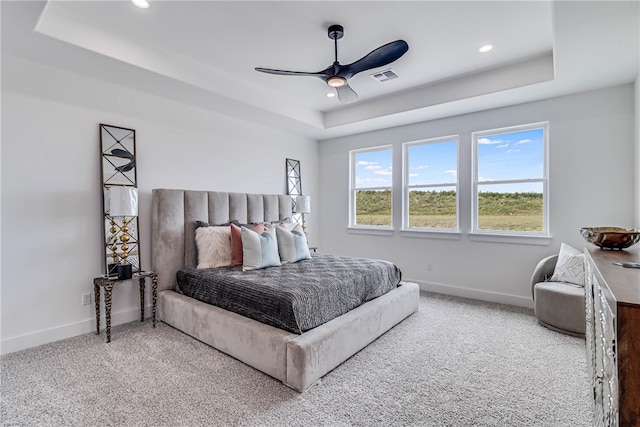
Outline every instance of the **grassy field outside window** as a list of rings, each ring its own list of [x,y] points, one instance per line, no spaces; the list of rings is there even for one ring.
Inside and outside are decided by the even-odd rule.
[[[479,204],[481,228],[496,229],[511,231],[542,231],[542,213],[543,197],[541,193],[515,193],[481,192],[479,196]],[[442,228],[455,228],[456,196],[455,191],[410,191],[410,215],[412,227]],[[386,225],[390,223],[391,215],[391,191],[359,190],[357,194],[356,205],[358,209],[356,213],[358,225]]]

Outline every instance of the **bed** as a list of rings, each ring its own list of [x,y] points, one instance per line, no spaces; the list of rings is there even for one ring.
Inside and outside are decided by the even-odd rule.
[[[197,260],[195,237],[196,221],[202,221],[212,224],[223,224],[232,221],[244,223],[276,222],[292,215],[291,196],[279,195],[164,189],[153,189],[152,194],[152,268],[158,275],[158,319],[205,343],[279,380],[296,391],[303,392],[323,376],[410,315],[418,309],[419,289],[416,283],[402,282],[390,291],[351,310],[329,321],[302,333],[296,333],[275,327],[184,295],[176,291],[176,275],[179,270],[196,266]]]

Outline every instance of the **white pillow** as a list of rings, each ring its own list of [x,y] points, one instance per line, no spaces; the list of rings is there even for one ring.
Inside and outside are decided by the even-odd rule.
[[[243,252],[243,271],[258,269],[274,266],[281,266],[278,250],[278,246],[276,234],[276,228],[271,228],[260,234],[257,233],[245,227],[241,227],[241,233]]]
[[[299,225],[299,224],[288,222],[280,221],[282,222],[279,222],[278,226],[283,228],[288,231],[291,231],[297,226],[301,228]]]
[[[280,226],[276,227],[276,232],[280,257],[282,263],[292,263],[311,258],[306,237],[301,226],[296,224],[290,231],[281,224]]]
[[[210,226],[208,227],[197,227],[195,233],[195,237],[198,254],[198,269],[222,267],[230,264],[232,259],[230,226]]]
[[[572,247],[562,242],[558,258],[553,274],[549,280],[549,281],[570,283],[582,286],[584,286],[584,254]]]

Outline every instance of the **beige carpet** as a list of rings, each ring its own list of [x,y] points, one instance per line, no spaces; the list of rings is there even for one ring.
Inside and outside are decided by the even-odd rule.
[[[4,426],[516,426],[590,426],[592,417],[583,340],[562,335],[539,326],[529,310],[501,305],[422,293],[419,311],[330,373],[304,394],[299,394],[271,378],[161,323],[154,331],[149,322],[135,322],[115,328],[111,344],[104,343],[104,335],[89,334],[1,357],[1,421]]]

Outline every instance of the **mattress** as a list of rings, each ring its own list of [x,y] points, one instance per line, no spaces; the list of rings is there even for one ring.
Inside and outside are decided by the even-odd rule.
[[[286,331],[300,334],[327,322],[397,287],[401,279],[401,270],[391,262],[361,258],[314,254],[313,259],[258,270],[242,271],[241,266],[204,269],[184,268],[178,269],[176,291],[197,300],[214,305]]]

